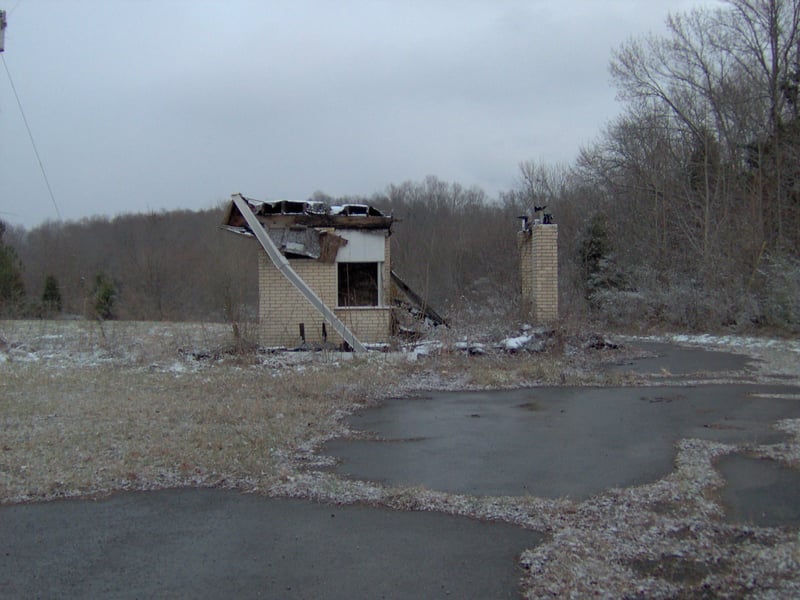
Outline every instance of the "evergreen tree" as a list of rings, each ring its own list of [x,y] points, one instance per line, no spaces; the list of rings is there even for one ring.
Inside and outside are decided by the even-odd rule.
[[[62,309],[62,299],[59,285],[55,276],[51,274],[48,274],[45,280],[44,290],[42,296],[42,303],[45,314],[49,314],[60,313]]]
[[[5,222],[0,221],[0,313],[10,313],[20,306],[25,296],[25,291],[22,276],[22,266],[13,248],[2,241],[6,228]]]
[[[110,278],[102,272],[98,272],[95,277],[94,296],[94,308],[96,316],[102,320],[115,319],[113,309],[117,293],[116,287]]]
[[[614,271],[613,258],[613,250],[608,222],[602,213],[598,213],[587,223],[578,241],[578,259],[582,269],[583,281],[585,288],[586,298],[591,300],[592,295],[601,290],[615,288],[618,283],[613,275]]]

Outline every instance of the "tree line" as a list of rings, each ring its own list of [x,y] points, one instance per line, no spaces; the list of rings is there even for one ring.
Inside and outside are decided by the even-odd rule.
[[[627,41],[613,55],[609,69],[624,106],[621,116],[609,125],[596,143],[583,150],[575,166],[576,185],[583,186],[593,204],[588,226],[594,231],[600,256],[585,263],[597,285],[589,291],[590,300],[623,319],[630,317],[618,309],[620,302],[638,315],[687,325],[755,323],[796,327],[800,318],[798,302],[800,295],[800,76],[800,2],[796,0],[727,0],[721,7],[671,15],[667,20],[668,34]]]
[[[46,223],[29,231],[11,228],[2,247],[9,250],[9,272],[15,272],[15,294],[0,294],[0,311],[6,316],[50,316],[59,314],[106,319],[111,318],[149,320],[238,320],[255,318],[257,307],[257,242],[220,229],[224,208],[210,210],[133,214],[113,218],[97,217],[71,223]],[[433,305],[458,309],[475,302],[489,291],[496,296],[512,297],[517,283],[516,230],[519,225],[516,206],[500,209],[478,188],[468,189],[430,177],[423,182],[389,186],[386,193],[372,196],[332,198],[319,191],[312,199],[333,203],[369,203],[396,217],[391,239],[393,268]]]
[[[55,314],[106,319],[223,321],[254,316],[257,302],[255,248],[245,239],[219,230],[223,212],[219,209],[123,215],[112,219],[100,217],[65,223],[48,222],[29,231],[10,229],[5,247],[12,247],[20,271],[23,293],[0,299],[0,309],[8,316],[51,316]]]
[[[800,322],[800,0],[728,0],[716,8],[702,8],[668,16],[666,34],[629,40],[611,55],[610,72],[621,102],[621,112],[569,166],[525,160],[513,188],[490,199],[481,189],[443,181],[432,176],[420,182],[393,184],[375,195],[333,198],[317,191],[312,199],[373,204],[397,218],[392,237],[392,263],[401,276],[441,311],[483,317],[513,316],[518,302],[517,217],[545,204],[559,226],[560,291],[561,313],[567,318],[616,325],[667,326],[694,329],[765,326],[797,331]],[[142,319],[225,319],[256,314],[256,243],[218,230],[222,209],[89,219],[76,223],[48,223],[29,231],[9,229],[0,240],[0,310],[50,311],[59,306],[63,313]]]

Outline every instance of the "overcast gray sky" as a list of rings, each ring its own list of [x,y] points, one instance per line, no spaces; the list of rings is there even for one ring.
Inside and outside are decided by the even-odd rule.
[[[611,51],[629,38],[662,31],[667,13],[715,3],[711,0],[437,0],[287,1],[117,0],[0,0],[0,8],[8,11],[4,58],[18,93],[63,220],[130,212],[210,208],[237,191],[258,199],[305,199],[318,189],[334,196],[383,191],[388,184],[422,180],[427,175],[483,188],[491,197],[514,186],[521,160],[572,163],[580,147],[591,142],[620,110],[607,71]],[[50,197],[5,68],[0,67],[0,219],[29,228],[59,216]]]

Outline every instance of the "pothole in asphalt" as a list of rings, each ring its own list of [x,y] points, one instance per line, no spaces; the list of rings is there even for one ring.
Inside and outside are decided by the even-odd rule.
[[[760,526],[800,526],[800,470],[791,468],[771,459],[757,458],[736,454],[721,458],[716,466],[727,482],[721,493],[721,498],[726,510],[726,518],[729,522],[750,524]]]

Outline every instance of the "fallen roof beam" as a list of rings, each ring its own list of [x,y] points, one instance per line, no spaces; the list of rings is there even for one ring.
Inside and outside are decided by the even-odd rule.
[[[421,297],[392,270],[391,275],[392,281],[407,297],[423,314],[437,325],[443,325],[447,326],[446,320],[437,313],[434,309],[429,306],[425,300]]]
[[[347,344],[356,352],[367,352],[366,348],[334,313],[314,292],[292,268],[287,259],[283,256],[251,209],[244,197],[240,194],[232,194],[231,199],[243,216],[249,227],[275,266],[298,290],[334,329]]]

